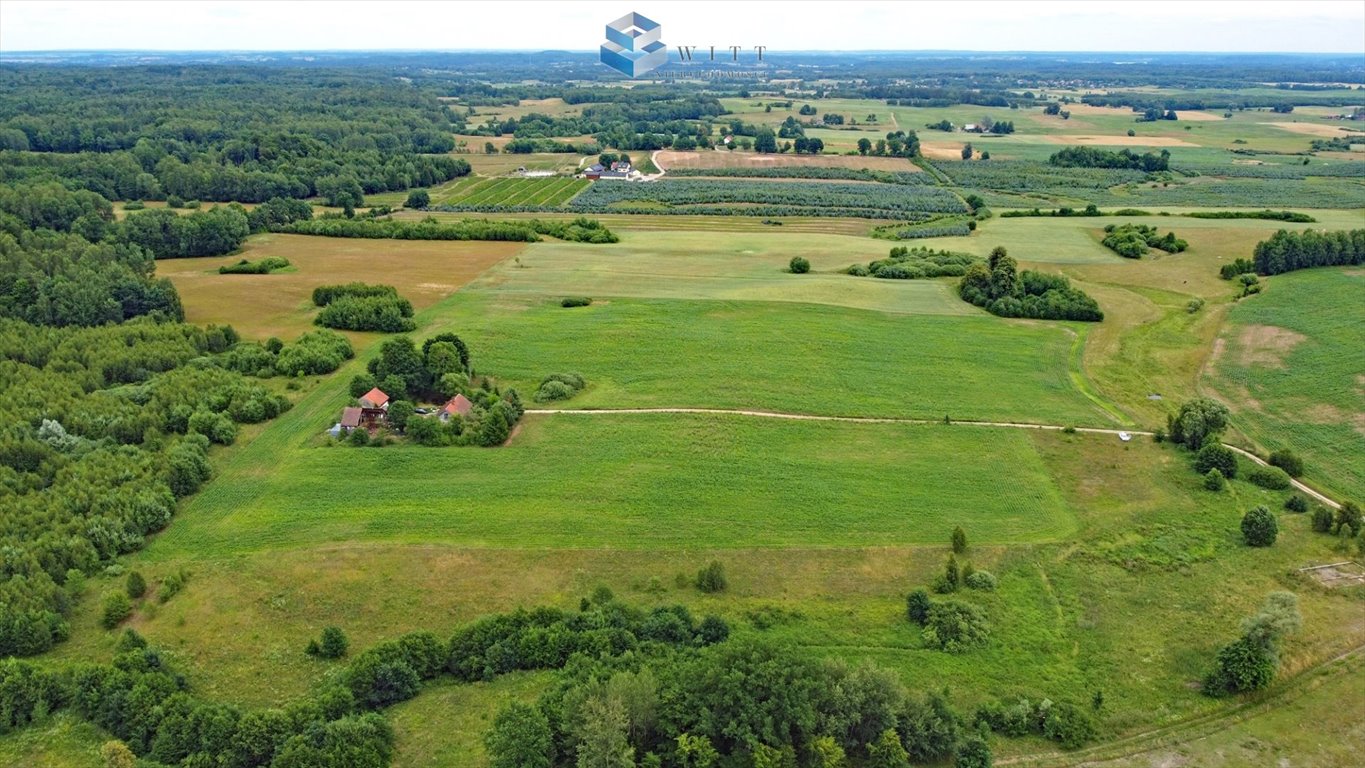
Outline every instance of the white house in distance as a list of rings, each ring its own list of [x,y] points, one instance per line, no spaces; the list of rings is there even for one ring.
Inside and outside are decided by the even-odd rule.
[[[587,179],[595,181],[602,180],[640,180],[643,175],[638,169],[634,169],[629,162],[619,161],[611,163],[610,169],[597,162],[584,171],[584,175]]]

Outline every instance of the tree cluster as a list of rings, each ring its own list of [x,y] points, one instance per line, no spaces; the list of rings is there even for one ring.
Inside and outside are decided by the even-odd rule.
[[[969,254],[925,248],[910,248],[899,246],[891,248],[887,258],[874,261],[865,265],[854,265],[845,270],[848,274],[856,276],[869,276],[885,279],[917,279],[950,276],[963,276],[971,265],[982,263],[979,258]]]
[[[1128,223],[1120,225],[1108,225],[1104,228],[1105,236],[1102,241],[1103,245],[1123,257],[1137,259],[1145,255],[1150,247],[1169,253],[1178,253],[1188,249],[1188,242],[1177,237],[1173,231],[1161,236],[1155,226]]]
[[[1117,152],[1086,146],[1076,146],[1063,149],[1049,157],[1048,163],[1054,166],[1137,170],[1149,173],[1168,170],[1170,153],[1163,149],[1158,156],[1151,153],[1137,154],[1126,148]]]
[[[351,283],[342,285],[320,286],[313,291],[313,303],[322,309],[314,320],[315,324],[334,329],[358,331],[373,331],[394,333],[411,331],[416,327],[411,302],[399,296],[396,289],[392,286]]]
[[[1322,231],[1306,230],[1297,232],[1284,230],[1277,231],[1270,239],[1257,244],[1254,253],[1255,272],[1265,275],[1273,275],[1296,270],[1315,267],[1365,264],[1365,228],[1347,231]]]
[[[868,663],[860,666],[812,659],[789,648],[756,642],[733,641],[700,648],[677,646],[669,652],[580,661],[567,667],[563,679],[534,705],[514,704],[500,712],[485,739],[494,768],[657,765],[672,768],[727,765],[898,766],[949,759],[970,739],[961,720],[941,694],[911,695],[891,672]]]
[[[1015,260],[1008,256],[1004,248],[998,247],[992,251],[987,264],[976,263],[967,268],[959,285],[959,294],[964,300],[999,316],[1089,321],[1103,321],[1103,313],[1095,300],[1079,289],[1071,286],[1068,278],[1031,271],[1018,272]]]

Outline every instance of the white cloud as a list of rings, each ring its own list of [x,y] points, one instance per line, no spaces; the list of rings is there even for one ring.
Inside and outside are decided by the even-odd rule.
[[[107,2],[0,0],[0,51],[90,49],[212,50],[543,49],[594,50],[606,22],[633,9],[662,23],[668,44],[767,45],[772,52],[787,50],[1274,51],[1365,53],[1365,4],[1357,0],[1277,2],[1062,2],[868,2],[824,0],[791,0],[782,3],[627,0],[575,2],[432,2],[278,1]]]

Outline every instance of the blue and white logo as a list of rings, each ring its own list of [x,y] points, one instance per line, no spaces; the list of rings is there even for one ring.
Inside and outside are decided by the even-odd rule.
[[[663,65],[667,60],[667,46],[660,41],[661,25],[637,13],[632,12],[606,25],[606,41],[600,46],[600,61],[627,76],[638,77]]]

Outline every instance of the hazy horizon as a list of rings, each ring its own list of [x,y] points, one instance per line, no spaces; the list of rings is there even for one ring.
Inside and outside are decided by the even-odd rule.
[[[119,2],[4,0],[0,3],[0,52],[25,53],[86,51],[231,52],[442,51],[446,52],[594,52],[607,22],[634,10],[662,24],[665,44],[766,46],[770,52],[916,53],[1208,53],[1361,55],[1365,64],[1365,3],[1334,0],[1303,2],[1073,2],[1054,0],[1024,3],[989,0],[948,4],[798,0],[784,3],[627,0],[575,2],[387,2],[231,2],[224,0],[172,4],[142,0]]]

